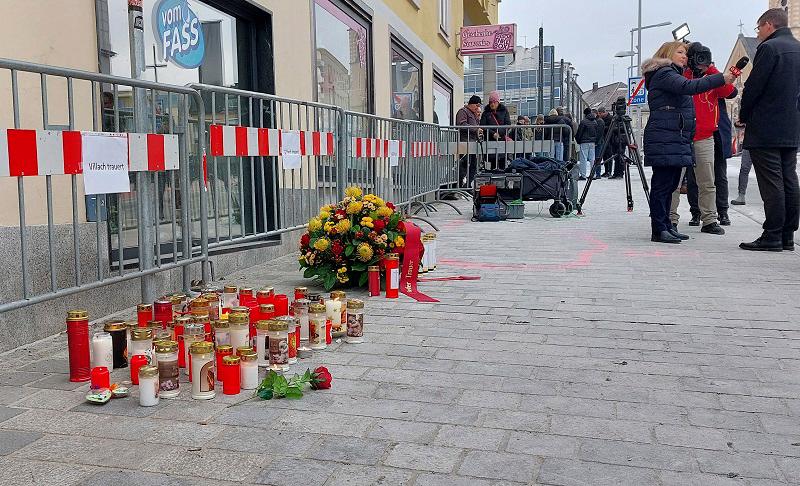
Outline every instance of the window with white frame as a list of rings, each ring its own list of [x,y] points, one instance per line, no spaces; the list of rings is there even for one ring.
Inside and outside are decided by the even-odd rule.
[[[451,25],[450,16],[451,18],[450,11],[451,6],[450,4],[450,0],[439,0],[439,27],[442,35],[448,39],[450,38]]]

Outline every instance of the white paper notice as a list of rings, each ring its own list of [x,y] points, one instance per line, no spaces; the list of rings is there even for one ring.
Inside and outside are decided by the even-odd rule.
[[[399,165],[400,149],[400,140],[389,140],[389,154],[390,166],[394,167]]]
[[[300,133],[297,131],[283,131],[281,135],[281,153],[284,170],[297,169],[301,169],[300,137]]]
[[[130,193],[128,162],[128,136],[123,133],[107,133],[85,132],[82,135],[82,159],[85,194],[90,195],[112,193]]]

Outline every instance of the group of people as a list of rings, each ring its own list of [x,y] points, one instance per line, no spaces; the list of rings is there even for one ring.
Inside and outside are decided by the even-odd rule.
[[[730,143],[723,143],[731,129],[724,107],[724,100],[737,94],[733,84],[736,76],[730,72],[720,73],[710,61],[710,55],[692,57],[691,50],[704,48],[698,44],[687,45],[682,41],[666,42],[642,67],[648,92],[650,115],[643,137],[645,164],[653,169],[650,200],[652,242],[679,243],[690,238],[677,230],[681,182],[686,176],[692,215],[691,225],[701,225],[701,233],[720,235],[725,233],[721,226],[728,225],[726,163]],[[797,149],[800,144],[800,103],[797,96],[800,83],[800,45],[788,27],[788,17],[784,9],[776,8],[763,13],[757,24],[759,44],[750,75],[744,86],[737,127],[746,128],[743,147],[755,170],[766,214],[762,235],[754,241],[740,244],[741,249],[760,251],[794,250],[793,238],[800,218],[800,192],[796,170]],[[750,169],[743,167],[740,175],[739,196],[732,204],[744,203],[742,177],[747,178]]]
[[[622,158],[616,156],[618,145],[620,141],[619,128],[613,124],[613,117],[603,106],[598,109],[584,108],[584,117],[575,133],[575,138],[579,151],[579,180],[585,180],[592,175],[591,173],[593,166],[595,171],[594,178],[598,179],[606,177],[612,179],[623,178],[626,163]],[[604,162],[601,166],[600,162]]]

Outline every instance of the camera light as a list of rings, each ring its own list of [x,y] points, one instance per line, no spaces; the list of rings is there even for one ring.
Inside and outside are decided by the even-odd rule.
[[[683,40],[690,35],[691,31],[687,23],[684,23],[672,31],[673,36],[675,40]]]

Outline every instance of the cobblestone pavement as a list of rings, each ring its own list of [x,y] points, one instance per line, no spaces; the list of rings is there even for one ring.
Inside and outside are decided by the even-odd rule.
[[[738,243],[759,235],[758,223],[734,210],[727,236],[706,235],[684,226],[693,239],[676,246],[650,244],[648,216],[639,185],[633,184],[638,208],[627,214],[622,181],[600,181],[593,187],[584,218],[550,219],[545,204],[529,203],[524,221],[478,224],[444,207],[433,218],[440,227],[440,270],[430,276],[477,275],[482,280],[423,283],[421,289],[442,301],[436,305],[380,298],[368,301],[367,342],[357,345],[337,344],[295,368],[327,364],[335,377],[331,391],[310,392],[300,401],[279,400],[232,405],[246,396],[193,402],[186,392],[153,408],[139,408],[136,396],[97,407],[83,403],[87,386],[68,383],[63,335],[5,354],[0,360],[0,484],[201,484],[448,485],[771,485],[800,483],[800,326],[796,320],[799,258],[795,253],[755,254],[738,250]],[[301,282],[293,256],[227,278],[239,284],[273,285],[284,291]],[[758,200],[754,184],[748,201]]]

